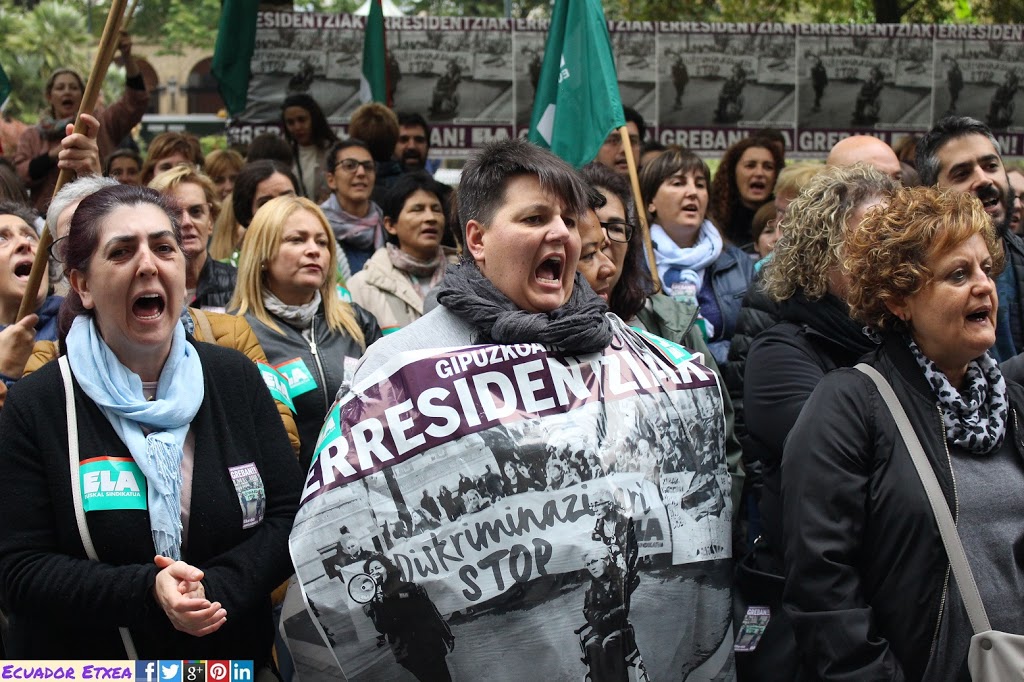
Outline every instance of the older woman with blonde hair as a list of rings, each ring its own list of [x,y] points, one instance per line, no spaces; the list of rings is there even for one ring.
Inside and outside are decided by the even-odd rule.
[[[236,269],[230,265],[219,262],[209,256],[208,249],[211,234],[220,209],[216,188],[210,178],[192,166],[182,164],[160,174],[149,183],[149,187],[171,198],[178,209],[182,233],[183,249],[187,257],[186,284],[186,304],[192,307],[223,312],[233,293],[236,281]]]
[[[843,269],[848,275],[846,299],[854,317],[880,337],[881,346],[864,360],[890,384],[909,419],[954,519],[993,630],[1024,634],[1022,572],[1017,553],[1024,540],[1022,440],[1017,414],[1024,413],[1024,387],[1005,380],[988,350],[994,343],[998,299],[993,279],[1005,264],[1001,242],[981,203],[972,194],[911,187],[894,192],[885,207],[873,208],[843,243]],[[786,565],[785,609],[791,617],[805,672],[818,679],[968,680],[967,655],[973,633],[928,497],[903,439],[873,380],[856,369],[838,369],[822,378],[786,440],[782,468],[782,504]]]
[[[258,210],[249,226],[240,256],[237,288],[230,306],[249,321],[270,361],[286,380],[295,410],[300,439],[300,464],[308,468],[321,425],[345,376],[368,346],[382,336],[375,318],[357,305],[345,303],[339,297],[334,276],[337,269],[337,253],[332,232],[326,218],[316,204],[305,198],[285,194],[270,201]]]

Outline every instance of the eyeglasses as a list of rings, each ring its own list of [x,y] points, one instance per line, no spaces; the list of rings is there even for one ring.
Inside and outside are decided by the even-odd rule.
[[[49,245],[48,250],[51,258],[57,262],[63,263],[63,242],[67,239],[66,235],[55,240]]]
[[[613,221],[611,222],[600,222],[601,227],[604,229],[609,240],[616,242],[625,243],[629,242],[634,231],[634,226],[625,222]]]
[[[348,158],[346,159],[339,160],[336,166],[336,170],[339,169],[347,173],[355,173],[358,167],[362,167],[366,173],[375,173],[375,161],[359,161],[355,159]]]

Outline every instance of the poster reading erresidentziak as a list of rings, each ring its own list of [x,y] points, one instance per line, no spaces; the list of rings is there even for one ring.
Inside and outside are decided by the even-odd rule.
[[[285,613],[284,625],[298,669],[356,680],[508,680],[695,679],[732,680],[730,476],[726,468],[720,386],[698,356],[618,324],[612,344],[602,353],[569,357],[537,344],[475,346],[400,354],[338,399],[322,431],[291,537],[291,549],[306,610]]]

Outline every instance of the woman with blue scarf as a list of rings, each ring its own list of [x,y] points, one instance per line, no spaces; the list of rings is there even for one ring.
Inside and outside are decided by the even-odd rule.
[[[721,234],[707,217],[710,170],[700,157],[679,147],[671,147],[659,157],[643,167],[640,179],[641,191],[648,213],[658,273],[665,294],[684,302],[698,305],[701,313],[698,323],[717,363],[725,362],[743,298],[753,277],[753,261],[740,249],[723,241]]]
[[[270,592],[291,573],[287,542],[301,484],[300,474],[272,399],[254,363],[235,351],[194,341],[185,331],[178,314],[185,291],[185,262],[174,212],[158,192],[120,184],[99,191],[83,200],[75,213],[63,254],[72,289],[61,310],[63,357],[18,382],[0,416],[0,439],[6,451],[0,462],[0,519],[0,592],[11,623],[6,640],[8,656],[27,659],[135,658],[152,659],[212,658],[253,660],[257,670],[269,664],[273,637]]]

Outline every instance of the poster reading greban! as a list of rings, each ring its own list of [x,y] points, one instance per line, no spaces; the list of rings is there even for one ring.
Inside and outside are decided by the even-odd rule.
[[[672,359],[654,343],[619,323],[614,341],[603,353],[579,357],[563,356],[539,345],[481,346],[402,354],[337,401],[324,427],[291,538],[292,555],[309,611],[284,619],[299,667],[327,671],[339,666],[347,679],[547,679],[598,679],[611,668],[659,679],[713,679],[732,670],[730,598],[731,509],[720,390],[713,373],[683,351]]]

